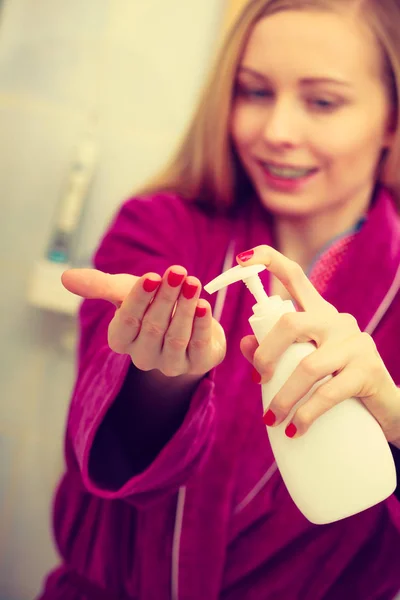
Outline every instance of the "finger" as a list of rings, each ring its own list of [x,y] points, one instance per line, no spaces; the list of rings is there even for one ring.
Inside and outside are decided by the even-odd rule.
[[[68,269],[62,274],[61,279],[63,286],[69,291],[84,298],[91,299],[104,299],[116,305],[120,305],[135,283],[139,278],[129,274],[119,274],[115,275],[104,273],[95,269]]]
[[[145,360],[150,364],[159,364],[165,335],[170,324],[183,283],[187,275],[187,271],[184,267],[175,265],[169,268],[163,276],[161,284],[153,301],[146,312],[142,320],[140,333],[132,346],[132,351],[137,359],[141,361]],[[140,369],[139,363],[134,362]]]
[[[349,364],[343,371],[319,387],[305,403],[301,405],[295,413],[286,429],[286,435],[289,437],[298,437],[305,434],[316,420],[333,408],[345,400],[357,396],[357,392],[362,385],[363,379],[366,377],[361,368],[354,368]]]
[[[296,312],[290,312],[283,315],[267,335],[255,353],[254,358],[254,366],[261,376],[261,382],[264,383],[271,379],[278,361],[284,353],[293,343],[302,342],[313,342],[318,348],[329,340],[331,342],[348,339],[353,334],[359,333],[357,321],[350,315],[338,313],[329,317],[324,313]]]
[[[175,376],[183,373],[187,368],[188,357],[187,354],[188,345],[192,334],[193,324],[197,303],[201,290],[201,283],[196,277],[187,277],[184,282],[177,302],[174,314],[165,335],[162,350],[162,354],[163,374],[170,376]]]
[[[236,260],[243,266],[249,266],[255,264],[264,264],[268,270],[279,279],[299,306],[304,310],[311,311],[323,311],[331,313],[335,311],[334,307],[324,300],[307,277],[302,269],[296,262],[289,259],[273,248],[265,245],[262,245],[238,255]]]
[[[359,345],[351,339],[344,342],[328,342],[301,360],[293,372],[272,400],[268,410],[275,416],[274,425],[278,425],[286,419],[295,405],[309,394],[315,384],[332,375],[337,377],[339,373],[352,363],[356,363]]]
[[[135,340],[140,331],[143,318],[161,283],[161,277],[157,274],[153,273],[149,273],[139,278],[122,303],[116,312],[109,326],[108,333],[108,342],[111,349],[118,353],[126,353],[130,344]]]
[[[253,363],[255,353],[259,346],[256,337],[253,335],[243,337],[240,343],[240,348],[242,353],[247,360],[251,363]]]
[[[190,364],[195,365],[194,372],[202,373],[209,370],[211,348],[213,333],[213,323],[212,310],[210,305],[205,299],[200,299],[197,303],[193,325],[192,333],[188,348],[188,353]],[[221,354],[221,361],[223,357]]]

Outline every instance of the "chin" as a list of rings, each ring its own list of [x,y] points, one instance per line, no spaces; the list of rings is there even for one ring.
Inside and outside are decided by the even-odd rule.
[[[322,206],[316,206],[315,202],[308,198],[304,197],[286,194],[279,194],[279,198],[275,193],[269,193],[264,190],[262,194],[258,194],[262,206],[274,216],[289,217],[307,217],[314,216]]]

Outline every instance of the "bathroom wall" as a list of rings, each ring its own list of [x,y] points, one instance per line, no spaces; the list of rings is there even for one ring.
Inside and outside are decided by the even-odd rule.
[[[39,588],[43,575],[57,560],[49,529],[51,495],[62,468],[62,443],[64,423],[74,373],[74,318],[33,308],[26,302],[26,290],[34,263],[45,251],[59,198],[75,145],[89,125],[99,148],[99,163],[85,212],[77,263],[87,264],[94,245],[120,201],[162,164],[177,141],[190,114],[218,37],[224,5],[223,0],[67,0],[6,0],[0,18],[0,336],[2,342],[0,350],[0,600],[31,600]]]

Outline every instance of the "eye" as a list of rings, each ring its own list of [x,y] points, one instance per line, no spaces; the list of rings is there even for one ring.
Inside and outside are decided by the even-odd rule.
[[[323,98],[311,98],[307,101],[311,106],[313,108],[321,112],[331,112],[336,109],[339,108],[340,104],[339,102],[331,99]]]
[[[264,88],[251,87],[238,83],[236,86],[236,95],[240,96],[243,98],[250,100],[261,100],[272,97],[273,93],[272,91]]]
[[[265,90],[259,89],[249,89],[251,90],[247,90],[247,94],[249,97],[260,98],[270,97],[272,95],[271,92]]]

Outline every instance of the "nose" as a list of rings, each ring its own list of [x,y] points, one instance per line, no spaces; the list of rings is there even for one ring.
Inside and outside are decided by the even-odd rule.
[[[287,98],[283,98],[276,101],[272,107],[268,110],[264,124],[263,131],[264,141],[269,145],[276,147],[292,148],[298,146],[302,143],[303,133],[303,127],[301,115],[298,107]]]

